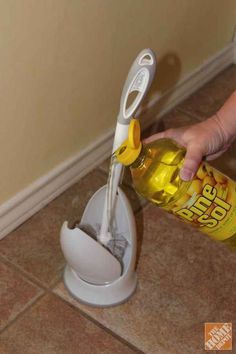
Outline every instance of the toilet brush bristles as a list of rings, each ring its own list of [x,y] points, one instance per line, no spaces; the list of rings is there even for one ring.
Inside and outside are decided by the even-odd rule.
[[[121,234],[114,231],[110,235],[110,239],[106,245],[105,245],[99,241],[97,235],[101,234],[100,233],[101,225],[96,225],[96,229],[90,225],[88,224],[84,224],[82,225],[76,222],[73,226],[79,228],[96,241],[100,242],[101,245],[110,251],[113,255],[115,257],[122,263],[126,248],[128,246],[128,242],[125,237]]]
[[[121,262],[123,259],[126,248],[128,244],[127,240],[120,234],[118,234],[114,236],[116,237],[111,237],[113,238],[109,240],[106,246],[117,259]]]
[[[117,228],[112,225],[110,225],[111,229],[109,232],[109,240],[105,243],[101,243],[104,247],[108,249],[120,262],[122,262],[126,248],[128,244],[128,242],[124,236],[116,231]],[[100,230],[101,229],[101,225],[98,225],[97,235],[101,235]]]

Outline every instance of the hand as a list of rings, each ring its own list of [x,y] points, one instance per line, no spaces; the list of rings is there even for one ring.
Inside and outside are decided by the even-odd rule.
[[[171,138],[187,149],[187,150],[183,166],[180,172],[180,176],[183,180],[188,181],[192,179],[196,173],[202,159],[211,160],[219,156],[228,149],[232,140],[226,132],[219,117],[216,115],[203,122],[193,125],[176,129],[169,129],[163,132],[155,134],[144,140],[144,144],[161,138]]]

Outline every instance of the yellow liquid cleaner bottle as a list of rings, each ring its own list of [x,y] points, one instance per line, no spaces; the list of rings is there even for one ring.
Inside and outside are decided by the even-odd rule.
[[[236,183],[232,180],[205,162],[201,164],[196,174],[192,180],[188,182],[181,180],[179,173],[184,161],[186,150],[171,139],[160,139],[150,143],[143,145],[140,140],[140,126],[138,120],[133,119],[130,124],[128,138],[115,153],[117,160],[124,165],[130,167],[134,188],[140,195],[169,212],[174,214],[182,220],[191,224],[215,240],[224,242],[230,246],[230,248],[236,251]]]

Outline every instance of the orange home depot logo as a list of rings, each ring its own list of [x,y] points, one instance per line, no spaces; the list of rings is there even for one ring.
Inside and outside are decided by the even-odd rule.
[[[205,323],[205,350],[232,350],[232,323]]]

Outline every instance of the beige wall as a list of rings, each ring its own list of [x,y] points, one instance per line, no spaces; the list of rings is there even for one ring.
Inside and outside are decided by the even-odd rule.
[[[164,90],[195,68],[231,41],[236,20],[236,0],[39,0],[0,0],[0,119],[1,123],[0,136],[0,164],[1,168],[0,181],[0,204],[8,199],[67,158],[78,152],[115,125],[121,89],[129,67],[138,52],[145,47],[152,47],[160,59],[159,72],[155,87]],[[174,57],[176,69],[166,71],[166,63],[169,53]]]

